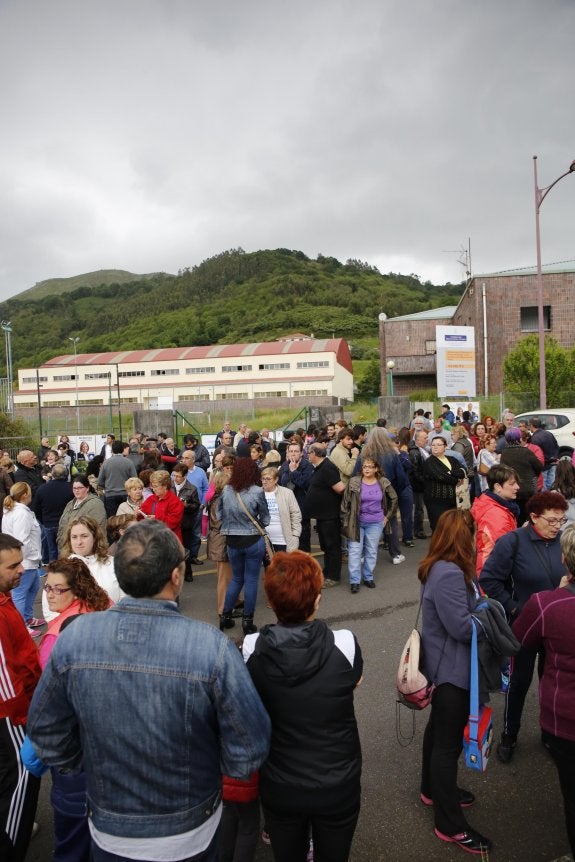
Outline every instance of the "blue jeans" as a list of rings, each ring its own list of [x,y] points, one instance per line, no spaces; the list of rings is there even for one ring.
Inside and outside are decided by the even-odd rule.
[[[59,559],[59,556],[57,542],[57,528],[53,528],[43,527],[43,540],[45,540],[47,556],[44,556],[44,541],[43,544],[43,561],[51,562]]]
[[[361,580],[367,581],[372,580],[377,558],[379,542],[383,531],[383,522],[362,524],[359,525],[360,533],[359,543],[348,539],[348,567],[350,584],[359,584]],[[363,557],[363,568],[362,565],[362,555]]]
[[[556,467],[557,466],[553,465],[543,471],[543,490],[547,491],[551,490],[551,487],[555,481]]]
[[[28,569],[23,572],[19,585],[12,589],[11,593],[14,604],[24,620],[26,624],[32,619],[34,602],[40,586],[40,574],[43,573],[41,569]]]
[[[224,608],[225,613],[232,612],[243,586],[244,592],[244,616],[253,617],[257,600],[258,580],[265,549],[264,539],[260,536],[256,542],[246,548],[233,548],[228,545],[227,550],[228,556],[232,569],[232,578],[225,597]]]

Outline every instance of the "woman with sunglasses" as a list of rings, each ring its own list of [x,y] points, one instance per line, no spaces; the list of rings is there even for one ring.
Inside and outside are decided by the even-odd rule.
[[[564,497],[558,492],[547,491],[536,494],[529,499],[525,508],[529,526],[511,531],[498,539],[481,572],[480,581],[481,587],[490,598],[498,600],[503,606],[511,623],[518,618],[527,600],[535,593],[557,589],[567,570],[563,560],[560,542],[568,504]],[[522,649],[512,660],[509,685],[506,697],[503,732],[497,750],[497,757],[503,763],[508,763],[512,760],[517,741],[525,698],[530,687],[538,654],[537,650]]]

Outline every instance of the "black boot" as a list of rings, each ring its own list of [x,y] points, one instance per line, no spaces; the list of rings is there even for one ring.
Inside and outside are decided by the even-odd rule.
[[[232,617],[232,613],[231,611],[225,612],[219,615],[219,623],[220,631],[224,631],[224,629],[230,629],[234,627],[235,623]]]
[[[245,635],[256,633],[258,630],[257,626],[254,625],[253,620],[253,616],[243,616],[242,621],[242,626],[244,634]]]

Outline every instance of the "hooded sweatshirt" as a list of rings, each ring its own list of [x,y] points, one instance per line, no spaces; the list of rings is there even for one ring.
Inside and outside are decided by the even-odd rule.
[[[269,757],[261,768],[262,792],[264,779],[275,784],[310,790],[335,788],[349,782],[358,783],[361,772],[361,750],[354,710],[353,693],[362,675],[363,661],[360,648],[353,633],[347,630],[331,631],[323,620],[316,620],[293,625],[276,624],[263,627],[259,634],[246,636],[243,651],[249,672],[272,722],[272,738]]]

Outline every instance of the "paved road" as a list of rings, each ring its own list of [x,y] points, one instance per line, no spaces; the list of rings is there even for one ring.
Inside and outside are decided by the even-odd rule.
[[[418,781],[422,737],[427,714],[416,714],[414,741],[401,746],[397,739],[394,679],[402,646],[415,620],[418,597],[417,564],[426,543],[419,540],[416,548],[406,550],[407,562],[393,567],[383,551],[376,574],[377,589],[363,589],[354,597],[344,585],[324,591],[319,614],[334,627],[350,627],[358,637],[365,659],[364,681],[356,695],[356,707],[364,756],[362,810],[350,862],[431,862],[461,859],[462,852],[439,841],[432,833],[432,814],[418,802]],[[536,687],[532,686],[526,706],[523,730],[513,763],[505,767],[492,758],[485,776],[460,768],[460,782],[475,793],[478,801],[468,815],[471,824],[495,842],[490,858],[508,862],[549,862],[563,857],[570,859],[556,772],[539,741]],[[185,584],[181,607],[185,614],[216,623],[214,569],[206,564],[197,570],[193,584]],[[41,829],[32,843],[26,862],[48,862],[51,858],[51,812],[49,802],[49,778],[44,778],[38,817]],[[255,621],[260,625],[274,620],[261,589]],[[500,733],[503,697],[493,695],[496,734]],[[402,709],[401,732],[410,735],[412,714]],[[262,844],[257,853],[256,862],[272,862],[271,850]],[[230,634],[241,634],[236,627]]]

